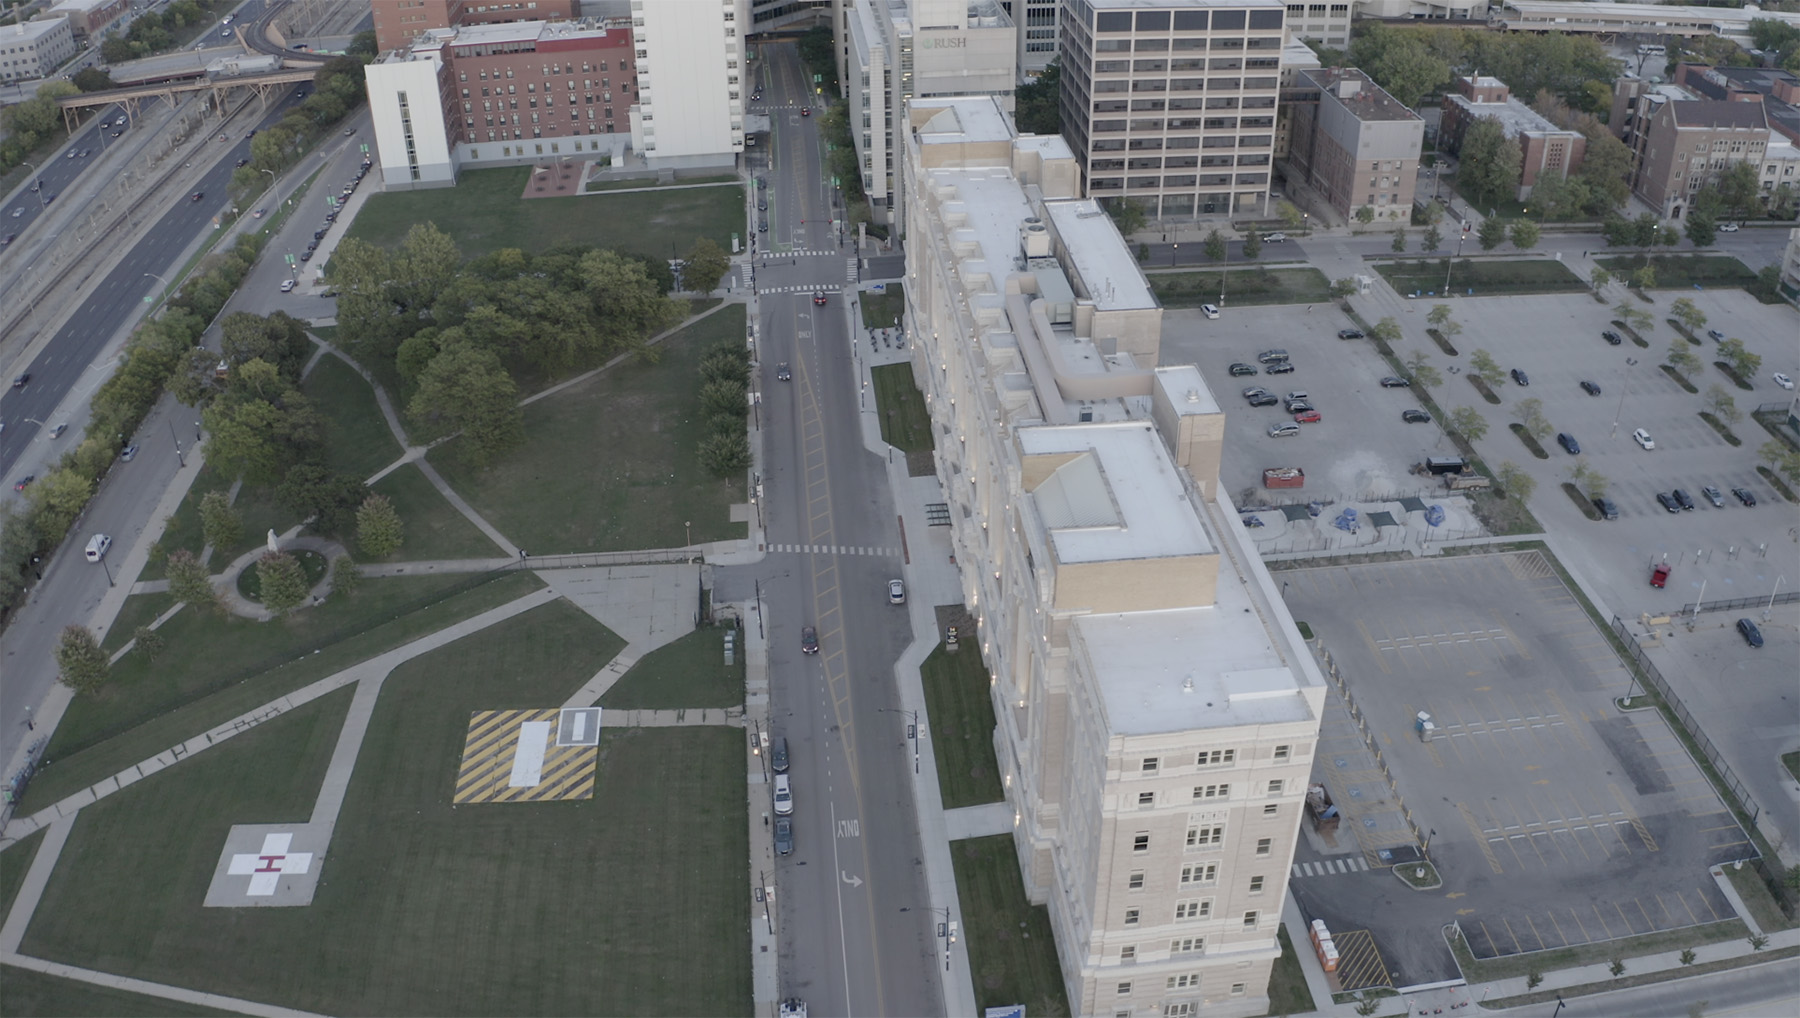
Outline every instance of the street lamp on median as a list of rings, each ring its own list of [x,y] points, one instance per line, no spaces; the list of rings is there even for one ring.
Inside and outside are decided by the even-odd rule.
[[[937,922],[936,936],[944,940],[944,954],[945,970],[949,972],[951,959],[950,949],[957,939],[959,925],[950,919],[950,908],[925,906],[924,910],[931,912],[935,920],[941,916],[941,921]],[[910,912],[910,907],[901,907],[900,912]]]
[[[877,712],[886,712],[901,713],[909,718],[907,737],[912,743],[915,766],[915,776],[920,770],[918,720],[917,711],[903,708],[880,708]]]

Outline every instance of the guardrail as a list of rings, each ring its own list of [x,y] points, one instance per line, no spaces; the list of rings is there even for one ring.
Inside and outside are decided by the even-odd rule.
[[[535,569],[582,568],[625,565],[685,563],[703,560],[704,556],[700,547],[690,547],[613,552],[579,553],[538,556],[522,556],[521,562],[526,568]]]
[[[1770,596],[1762,596],[1705,602],[1687,603],[1680,609],[1680,614],[1690,616],[1703,612],[1730,611],[1744,608],[1769,607],[1779,604],[1789,604],[1800,600],[1800,589]]]

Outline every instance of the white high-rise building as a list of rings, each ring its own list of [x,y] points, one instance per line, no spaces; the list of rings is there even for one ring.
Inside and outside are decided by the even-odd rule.
[[[630,112],[632,147],[654,168],[733,166],[744,145],[744,104],[745,52],[743,37],[750,24],[748,0],[631,0],[631,14],[636,47],[638,103]]]

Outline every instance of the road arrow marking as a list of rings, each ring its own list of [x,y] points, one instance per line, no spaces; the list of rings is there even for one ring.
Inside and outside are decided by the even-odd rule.
[[[858,878],[841,871],[841,878],[844,882],[849,884],[854,887],[860,887],[863,882]]]

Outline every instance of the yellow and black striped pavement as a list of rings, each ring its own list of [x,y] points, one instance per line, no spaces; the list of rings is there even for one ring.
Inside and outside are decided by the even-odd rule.
[[[539,802],[593,798],[598,751],[597,745],[558,745],[559,707],[533,709],[478,711],[472,713],[453,802],[458,803]],[[521,732],[526,722],[549,722],[552,726],[547,735],[538,784],[514,788],[510,783]]]

